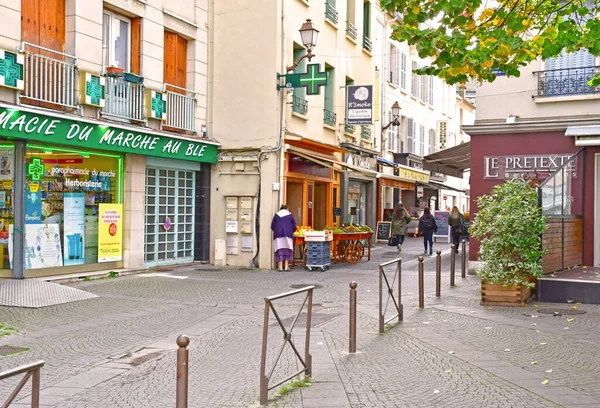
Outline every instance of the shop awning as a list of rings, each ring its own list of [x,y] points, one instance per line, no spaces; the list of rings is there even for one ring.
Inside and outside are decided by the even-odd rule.
[[[382,186],[396,188],[404,190],[414,190],[415,185],[413,181],[409,181],[401,177],[396,176],[383,173],[379,173],[378,178]]]
[[[398,165],[398,164],[383,158],[379,157],[377,159],[378,162],[388,166],[395,167],[399,166]]]
[[[335,156],[319,153],[313,152],[309,150],[294,146],[287,147],[287,152],[291,153],[320,165],[334,170],[343,172],[347,171],[345,167],[342,167],[346,164],[338,160]]]
[[[423,168],[430,171],[456,177],[463,178],[463,171],[470,169],[470,142],[468,142],[428,155],[423,158]]]
[[[600,146],[600,126],[596,125],[591,126],[571,126],[567,128],[565,132],[565,136],[575,137],[575,146]]]
[[[463,193],[467,192],[464,190],[454,187],[441,183],[431,181],[430,180],[428,184],[432,185],[437,188],[442,189],[460,192]]]

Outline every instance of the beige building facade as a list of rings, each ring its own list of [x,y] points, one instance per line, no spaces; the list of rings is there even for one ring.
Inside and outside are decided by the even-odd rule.
[[[218,143],[207,137],[206,124],[208,105],[208,0],[148,1],[53,0],[42,3],[35,0],[0,1],[3,28],[0,37],[1,60],[8,68],[0,81],[0,133],[3,161],[15,164],[2,175],[4,189],[0,195],[10,199],[0,204],[3,227],[10,231],[0,239],[3,258],[2,277],[29,277],[110,269],[151,267],[209,259],[210,165],[216,162]],[[48,247],[43,258],[32,245],[38,232]],[[104,228],[110,228],[109,239],[104,234]],[[32,207],[22,206],[30,198]]]

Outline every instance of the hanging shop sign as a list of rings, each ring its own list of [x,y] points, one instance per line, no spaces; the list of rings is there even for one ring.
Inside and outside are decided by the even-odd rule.
[[[216,145],[185,139],[173,138],[165,135],[151,134],[140,131],[73,120],[61,117],[48,116],[0,107],[0,136],[34,140],[47,143],[52,143],[87,149],[98,149],[151,156],[200,162],[216,163],[218,150]]]
[[[98,245],[98,262],[122,261],[122,204],[109,204],[101,203],[99,207]]]
[[[569,160],[574,154],[555,154],[547,155],[528,155],[506,156],[484,157],[484,179],[507,179],[522,176],[527,177],[542,176],[546,176],[557,169],[566,164],[565,169],[571,177],[576,178],[576,174],[577,162],[576,158],[570,161]]]
[[[106,77],[86,72],[82,75],[80,75],[80,82],[81,80],[80,89],[82,93],[80,100],[84,104],[104,108],[106,100]]]
[[[349,153],[345,155],[345,160],[348,164],[364,169],[368,170],[377,171],[377,160],[374,158]]]
[[[373,123],[373,85],[367,85],[363,86],[347,86],[347,101],[346,124],[349,125],[369,125]]]
[[[406,179],[413,180],[416,182],[428,183],[429,181],[429,176],[428,174],[412,170],[403,167],[399,167],[397,168],[398,174],[398,176]]]
[[[25,58],[24,54],[5,50],[0,50],[0,86],[14,88],[20,90],[24,90],[24,62]]]
[[[152,90],[148,90],[147,93],[147,104],[146,104],[149,108],[149,117],[160,120],[164,121],[166,120],[167,102],[167,97],[166,93],[162,93],[157,91]]]
[[[308,64],[306,73],[291,73],[283,75],[278,75],[278,78],[284,77],[285,81],[285,85],[278,85],[278,89],[285,88],[296,88],[305,87],[307,95],[319,95],[321,87],[327,85],[328,75],[326,71],[320,71],[320,64]]]

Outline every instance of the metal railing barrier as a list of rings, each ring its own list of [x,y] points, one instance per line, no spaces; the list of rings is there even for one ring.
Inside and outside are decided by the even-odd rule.
[[[424,260],[422,256],[419,256],[418,261],[419,262],[418,267],[418,282],[419,288],[418,286],[419,296],[419,308],[424,308],[424,267],[423,262]]]
[[[196,93],[195,91],[169,84],[164,84],[164,90],[167,94],[167,116],[165,126],[172,128],[193,132],[195,132],[195,119],[196,97]],[[178,91],[170,90],[174,89]]]
[[[78,80],[77,57],[59,52],[27,42],[23,42],[19,50],[25,54],[24,81],[24,88],[19,97],[31,101],[42,102],[72,108],[77,106],[76,90]],[[35,52],[29,51],[32,48],[41,51]]]
[[[440,297],[441,295],[441,251],[437,249],[436,254],[436,297]]]
[[[105,106],[102,111],[103,116],[110,116],[118,118],[141,122],[145,122],[144,103],[144,85],[134,83],[127,81],[121,77],[116,77],[106,76],[106,101]]]
[[[310,346],[310,334],[312,310],[312,303],[314,286],[307,286],[307,287],[273,296],[264,298],[265,303],[260,374],[260,405],[268,405],[268,391],[303,373],[308,377],[311,373],[312,359],[309,352]],[[288,343],[302,366],[302,369],[290,376],[271,386],[269,383],[277,365],[285,348]],[[273,301],[291,296],[300,294],[306,292],[306,296],[288,330],[279,316],[273,304]],[[284,341],[268,374],[266,372],[269,319],[271,309],[283,333],[283,337]],[[304,359],[299,353],[292,339],[292,332],[306,304],[307,308]]]
[[[398,322],[403,322],[403,306],[401,302],[401,262],[402,258],[398,258],[381,264],[379,264],[379,314],[378,312],[379,320],[379,333],[383,335],[385,328],[385,324],[398,317]],[[385,267],[393,264],[397,265],[391,284],[385,272]],[[386,320],[385,317],[390,299],[392,300],[397,313]],[[385,307],[385,310],[383,306],[383,284],[384,280],[387,287],[388,296]],[[393,286],[396,280],[397,278],[397,297],[394,296],[394,291]]]
[[[461,242],[461,278],[466,278],[466,240],[463,239]]]
[[[349,306],[350,310],[349,325],[349,353],[356,353],[356,320],[357,298],[357,294],[356,290],[357,284],[354,280],[349,284],[350,290],[350,299]]]
[[[190,342],[189,336],[181,335],[176,340],[178,346],[177,355],[177,364],[176,387],[176,408],[188,408],[188,384],[189,362],[189,354],[187,348]]]
[[[34,408],[39,408],[40,392],[40,383],[41,369],[45,363],[45,362],[41,360],[35,362],[17,367],[0,373],[0,381],[24,373],[25,375],[10,394],[6,401],[2,404],[2,408],[9,407],[27,382],[31,376],[32,382],[31,407]]]
[[[451,247],[451,256],[450,275],[450,286],[453,287],[455,286],[455,255],[456,245],[452,244]]]

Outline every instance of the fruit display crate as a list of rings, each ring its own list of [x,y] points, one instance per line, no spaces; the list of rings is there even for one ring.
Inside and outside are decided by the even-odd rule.
[[[328,242],[333,240],[333,235],[332,231],[327,230],[321,231],[315,231],[309,230],[311,231],[305,231],[304,238],[306,242]]]

